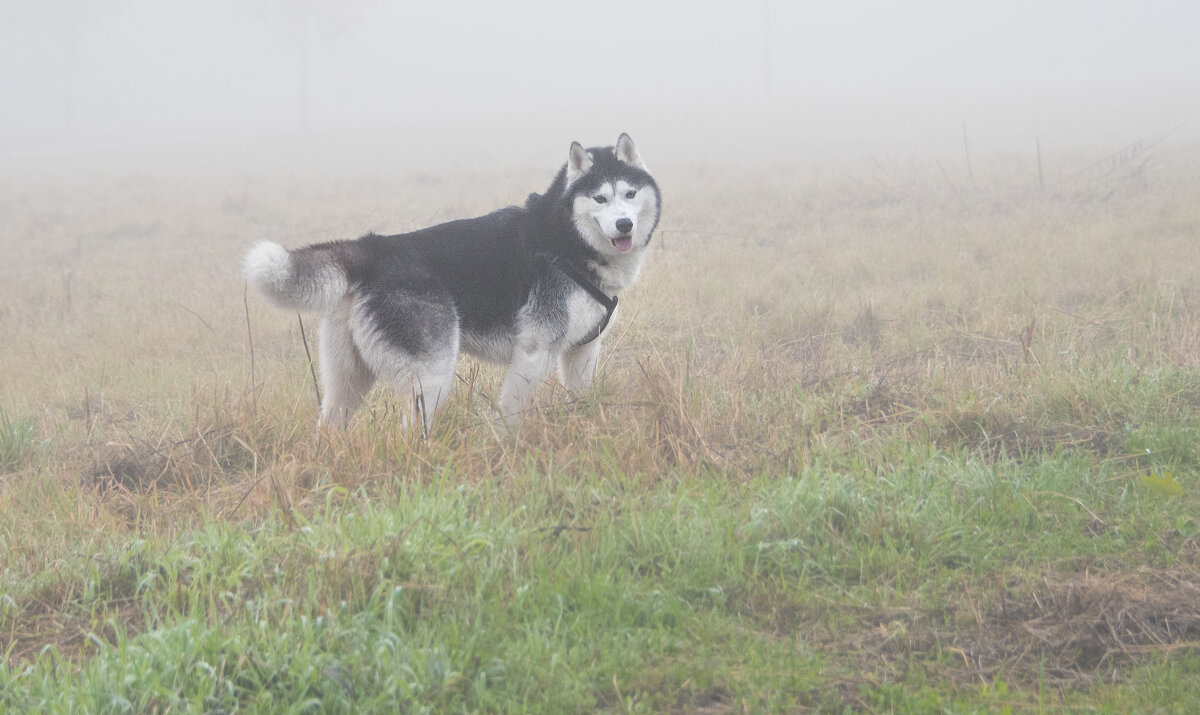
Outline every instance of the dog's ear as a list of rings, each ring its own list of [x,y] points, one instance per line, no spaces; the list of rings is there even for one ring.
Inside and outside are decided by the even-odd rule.
[[[587,172],[592,168],[593,162],[591,155],[586,151],[580,143],[576,141],[571,144],[568,157],[566,178],[568,183],[572,183]]]
[[[631,137],[626,133],[622,133],[617,140],[616,149],[617,158],[628,165],[644,170],[648,169],[637,150]]]

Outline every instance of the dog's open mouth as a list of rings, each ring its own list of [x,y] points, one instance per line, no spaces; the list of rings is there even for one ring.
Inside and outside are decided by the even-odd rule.
[[[617,250],[622,252],[630,250],[632,247],[633,240],[632,236],[622,236],[611,239],[612,244],[617,248]]]

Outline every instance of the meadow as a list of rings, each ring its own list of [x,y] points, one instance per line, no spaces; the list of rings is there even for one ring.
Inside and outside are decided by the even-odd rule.
[[[316,317],[290,315],[245,292],[238,261],[251,242],[267,238],[291,246],[481,214],[545,188],[555,165],[531,162],[417,168],[378,155],[339,165],[336,151],[308,160],[302,152],[164,147],[9,160],[0,167],[0,661],[2,712],[997,712],[1002,711],[1197,712],[1200,700],[1200,146],[1183,139],[1035,158],[1031,155],[871,156],[849,160],[706,164],[689,157],[654,161],[653,137],[638,137],[665,193],[665,212],[644,272],[607,333],[595,393],[575,400],[548,382],[511,435],[493,420],[501,370],[463,358],[456,390],[427,437],[400,430],[402,399],[378,389],[343,434],[318,434],[311,363]]]

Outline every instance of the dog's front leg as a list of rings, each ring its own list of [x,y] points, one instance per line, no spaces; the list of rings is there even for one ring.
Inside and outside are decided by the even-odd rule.
[[[527,348],[518,346],[510,363],[503,386],[499,406],[506,423],[511,427],[519,423],[519,414],[521,409],[535,390],[549,373],[552,363],[552,357],[549,351],[539,347]]]

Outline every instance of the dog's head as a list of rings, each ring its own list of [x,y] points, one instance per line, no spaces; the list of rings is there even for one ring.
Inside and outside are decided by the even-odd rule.
[[[628,134],[622,133],[615,146],[586,149],[577,142],[571,143],[566,166],[566,191],[570,201],[574,224],[580,234],[600,255],[614,257],[645,248],[659,219],[660,197],[657,185]]]

